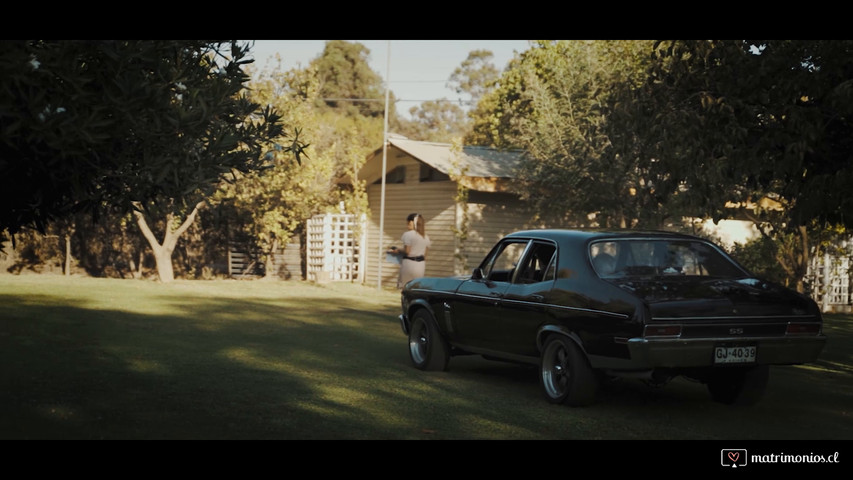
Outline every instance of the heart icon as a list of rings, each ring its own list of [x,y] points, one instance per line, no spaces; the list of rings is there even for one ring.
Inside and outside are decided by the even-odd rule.
[[[737,462],[737,461],[739,458],[739,452],[728,452],[728,456],[733,462]]]

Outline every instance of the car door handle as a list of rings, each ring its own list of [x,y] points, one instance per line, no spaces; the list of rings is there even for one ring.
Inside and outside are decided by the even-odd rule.
[[[503,297],[502,293],[498,292],[491,292],[490,291],[489,296],[494,297],[501,298]]]
[[[532,295],[530,295],[529,298],[530,300],[538,302],[543,302],[544,300],[544,296],[536,294]]]

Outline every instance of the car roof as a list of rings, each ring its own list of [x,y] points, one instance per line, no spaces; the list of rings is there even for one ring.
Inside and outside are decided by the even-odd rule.
[[[649,230],[611,229],[528,229],[514,232],[507,235],[506,238],[513,238],[517,237],[530,238],[539,238],[551,240],[571,240],[576,241],[604,239],[607,238],[636,238],[641,237],[646,238],[650,237],[671,238],[698,240],[705,240],[695,236],[676,232]]]

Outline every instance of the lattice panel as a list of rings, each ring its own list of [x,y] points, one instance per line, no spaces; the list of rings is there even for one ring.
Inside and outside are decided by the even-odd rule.
[[[357,220],[354,214],[326,214],[312,217],[308,222],[306,271],[308,280],[320,282],[327,281],[352,281],[358,279],[359,269],[359,243],[357,237]]]

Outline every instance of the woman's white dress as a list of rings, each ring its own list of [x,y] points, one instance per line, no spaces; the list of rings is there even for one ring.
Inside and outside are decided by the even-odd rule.
[[[404,258],[401,261],[397,285],[398,288],[402,288],[409,280],[425,276],[425,261],[417,261]],[[402,235],[401,239],[405,246],[409,246],[409,257],[417,257],[425,255],[427,250],[431,243],[428,234],[425,238],[414,230],[409,230]]]

